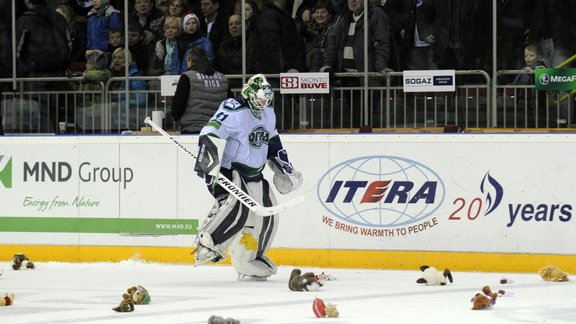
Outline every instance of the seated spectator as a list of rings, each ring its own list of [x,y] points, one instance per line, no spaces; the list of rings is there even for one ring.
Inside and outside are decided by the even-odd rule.
[[[164,31],[165,38],[157,42],[155,47],[155,51],[152,57],[150,64],[148,75],[178,75],[181,69],[181,63],[184,57],[184,49],[179,46],[178,37],[182,34],[183,28],[182,23],[182,19],[178,17],[171,17],[167,17],[164,26],[165,33]]]
[[[155,35],[156,35],[156,39],[162,39],[165,37],[165,33],[164,24],[167,17],[179,17],[182,19],[184,15],[188,10],[187,4],[182,0],[169,0],[167,10],[164,16],[160,18],[155,20],[150,24],[150,28]]]
[[[110,85],[112,103],[111,111],[113,124],[113,128],[117,130],[135,130],[139,128],[146,116],[144,110],[139,108],[145,107],[146,103],[146,82],[143,80],[135,80],[131,79],[129,82],[130,95],[128,100],[126,100],[126,82],[123,78],[121,81],[115,81]],[[113,77],[125,77],[125,55],[127,56],[129,65],[128,74],[129,77],[142,76],[135,62],[132,61],[132,56],[129,50],[123,48],[119,48],[113,53],[111,69]]]
[[[109,0],[93,0],[93,9],[88,14],[88,26],[87,24],[88,39],[87,50],[97,50],[106,51],[108,48],[108,32],[113,29],[123,30],[120,16],[120,12],[111,5]]]
[[[183,29],[184,33],[180,37],[180,41],[182,45],[186,50],[186,53],[190,49],[196,47],[201,47],[205,52],[210,62],[213,62],[214,58],[214,54],[212,44],[202,33],[200,27],[200,23],[198,17],[194,14],[187,14],[183,20]],[[185,72],[187,69],[186,57],[181,64],[181,69],[180,74]]]

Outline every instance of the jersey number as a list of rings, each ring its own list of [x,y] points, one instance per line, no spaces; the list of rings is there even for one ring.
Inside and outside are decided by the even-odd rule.
[[[215,118],[217,120],[220,122],[223,122],[228,116],[228,115],[222,112],[221,112],[217,114]]]

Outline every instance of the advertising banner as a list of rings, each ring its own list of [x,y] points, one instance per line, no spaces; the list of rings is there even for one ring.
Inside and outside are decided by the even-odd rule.
[[[324,94],[329,93],[329,73],[280,73],[280,92],[283,94],[287,94],[324,93]]]
[[[403,73],[403,92],[436,92],[455,91],[455,70],[405,70]]]
[[[302,188],[284,196],[274,190],[278,204],[302,194],[306,202],[281,214],[273,248],[335,250],[442,251],[469,252],[571,254],[576,241],[571,234],[575,227],[576,186],[574,169],[576,134],[428,134],[282,135],[282,141],[295,168],[304,175]],[[93,137],[0,138],[0,244],[44,244],[190,247],[199,225],[212,207],[213,199],[193,170],[194,160],[160,136],[140,136]],[[179,142],[193,151],[197,140],[196,136],[179,136]],[[263,173],[273,187],[271,171],[267,168]]]
[[[576,89],[576,68],[563,68],[559,69],[551,68],[539,68],[534,70],[535,76],[535,88],[538,90],[572,90]]]

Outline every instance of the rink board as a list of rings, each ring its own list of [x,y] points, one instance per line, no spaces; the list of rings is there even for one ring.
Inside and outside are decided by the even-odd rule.
[[[573,223],[576,172],[573,166],[576,135],[556,133],[552,134],[409,134],[283,135],[282,140],[295,167],[305,175],[302,189],[287,196],[275,194],[280,202],[299,194],[305,195],[305,203],[281,215],[280,226],[270,254],[277,263],[338,267],[412,269],[424,263],[443,263],[456,269],[486,271],[533,271],[549,263],[560,265],[568,271],[575,271]],[[9,259],[15,252],[24,252],[39,260],[70,261],[113,261],[134,258],[153,261],[191,263],[191,245],[198,225],[211,207],[212,199],[193,171],[194,161],[165,138],[158,136],[63,136],[59,137],[1,137],[0,143],[0,258]],[[197,136],[178,136],[179,141],[191,150],[195,150]]]

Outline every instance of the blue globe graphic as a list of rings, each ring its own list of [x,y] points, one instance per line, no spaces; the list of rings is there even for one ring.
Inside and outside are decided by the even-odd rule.
[[[445,197],[445,187],[439,176],[433,170],[422,164],[415,161],[403,158],[388,156],[368,156],[345,161],[335,166],[325,173],[320,180],[317,191],[318,197],[323,206],[334,216],[349,223],[365,226],[386,228],[406,225],[420,221],[431,216],[442,204]],[[368,186],[375,181],[387,181],[391,181],[382,198],[379,202],[371,203],[361,203],[362,198]],[[367,186],[356,189],[356,192],[349,193],[354,190],[341,185],[334,202],[327,202],[327,198],[336,181],[367,181]],[[406,200],[401,202],[399,197],[395,197],[392,202],[385,203],[386,198],[391,192],[391,186],[403,182],[409,185],[413,183],[413,188],[406,192]],[[435,183],[435,193],[433,197],[433,202],[427,203],[425,198],[419,199],[414,196],[425,182]],[[354,194],[350,202],[344,202],[344,198]]]

